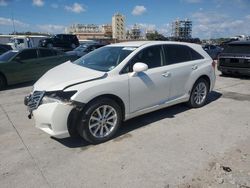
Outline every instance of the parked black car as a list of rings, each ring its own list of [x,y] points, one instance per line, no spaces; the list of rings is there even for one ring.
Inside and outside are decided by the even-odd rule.
[[[12,50],[12,47],[10,45],[4,44],[0,44],[0,55],[10,50]]]
[[[104,44],[93,43],[91,44],[81,44],[76,48],[72,51],[65,52],[70,55],[75,55],[79,57],[81,57],[86,54],[99,48],[105,46]]]
[[[57,34],[53,36],[52,37],[43,39],[39,41],[39,46],[42,47],[52,48],[53,47],[65,48],[72,49],[77,48],[75,47],[79,46],[79,41],[76,35],[68,34]]]
[[[209,54],[212,59],[217,59],[219,55],[223,50],[223,48],[219,47],[220,46],[206,44],[206,45],[203,46],[203,49]]]
[[[233,75],[231,74],[238,75],[249,75],[250,77],[250,41],[234,41],[236,42],[231,42],[226,45],[223,51],[219,56],[218,61],[218,70],[222,72],[222,74],[227,75]]]

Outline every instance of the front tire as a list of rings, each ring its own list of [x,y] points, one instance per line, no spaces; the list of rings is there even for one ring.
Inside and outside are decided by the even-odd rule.
[[[192,89],[189,101],[188,100],[188,105],[193,108],[199,108],[205,105],[206,102],[209,89],[209,85],[208,81],[202,78],[199,78],[195,83]]]
[[[88,104],[82,115],[81,122],[78,127],[78,133],[87,141],[93,144],[98,144],[106,141],[112,138],[120,127],[122,119],[122,114],[120,106],[114,101],[112,99],[106,98],[100,98]]]
[[[4,89],[5,88],[7,84],[6,85],[6,81],[3,75],[0,74],[0,91]]]

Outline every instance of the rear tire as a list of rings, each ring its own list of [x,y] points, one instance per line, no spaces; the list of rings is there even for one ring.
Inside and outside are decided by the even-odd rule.
[[[86,109],[83,111],[81,121],[78,125],[78,131],[79,135],[85,139],[87,141],[93,144],[99,144],[111,139],[115,134],[119,128],[121,124],[122,118],[122,112],[120,107],[116,102],[111,99],[107,98],[100,98],[96,100],[87,105]]]
[[[197,80],[194,85],[191,92],[190,98],[188,102],[188,106],[194,108],[199,108],[205,105],[207,98],[207,97],[209,90],[209,84],[206,79],[201,78]]]
[[[0,91],[4,89],[5,89],[6,85],[7,85],[6,80],[4,76],[0,74]]]

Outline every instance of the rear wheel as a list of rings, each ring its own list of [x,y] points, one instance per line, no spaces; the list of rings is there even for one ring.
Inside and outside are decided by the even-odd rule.
[[[83,113],[82,117],[81,122],[78,127],[78,131],[81,136],[87,141],[94,144],[98,144],[106,141],[112,138],[115,134],[121,124],[122,116],[122,114],[120,106],[114,101],[108,98],[100,98],[95,101],[90,103],[87,108]]]
[[[7,86],[6,81],[3,75],[0,74],[0,90],[3,90],[6,86],[6,84]]]
[[[197,108],[201,107],[205,105],[209,89],[209,84],[205,79],[201,78],[195,82],[195,83],[192,90],[189,101],[188,100],[188,105],[193,108]]]

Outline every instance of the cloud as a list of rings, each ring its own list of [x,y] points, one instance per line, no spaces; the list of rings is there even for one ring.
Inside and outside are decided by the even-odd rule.
[[[0,0],[0,6],[7,6],[8,4],[6,0]]]
[[[40,32],[53,33],[64,33],[66,26],[62,25],[46,24],[42,25],[37,25],[37,29],[38,28]]]
[[[42,7],[44,5],[44,1],[42,0],[33,0],[33,5],[35,6]]]
[[[65,8],[66,10],[71,12],[78,13],[85,12],[86,10],[83,5],[78,3],[75,3],[71,6],[65,6]]]
[[[59,8],[59,5],[54,3],[50,5],[52,6],[51,7],[55,9]]]
[[[250,18],[249,14],[239,19],[234,19],[232,18],[228,15],[216,12],[197,12],[192,15],[193,25],[193,37],[208,38],[229,37],[242,34],[249,34],[250,26],[249,24],[246,24],[249,22],[248,18]]]
[[[30,25],[28,24],[18,20],[14,20],[16,19],[12,20],[11,18],[8,18],[0,17],[0,25],[7,26],[12,26],[14,21],[15,26],[23,27],[27,27]]]
[[[145,7],[146,6],[138,5],[136,6],[135,6],[132,12],[132,15],[137,16],[144,14],[147,10]]]

